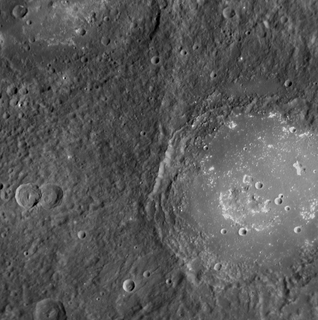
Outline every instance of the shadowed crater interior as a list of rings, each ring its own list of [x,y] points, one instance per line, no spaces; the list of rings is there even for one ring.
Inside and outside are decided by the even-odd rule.
[[[279,264],[284,260],[290,261],[302,246],[317,244],[317,220],[316,213],[318,206],[318,137],[313,134],[288,125],[278,114],[271,113],[267,117],[240,115],[232,116],[218,131],[205,138],[204,145],[199,157],[200,171],[191,178],[192,184],[188,189],[188,218],[195,222],[198,228],[206,234],[214,251],[224,260],[239,261],[256,261],[262,264],[270,265]]]

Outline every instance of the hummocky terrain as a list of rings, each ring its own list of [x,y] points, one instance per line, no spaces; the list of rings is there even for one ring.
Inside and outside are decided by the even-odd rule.
[[[245,0],[239,1],[197,0],[0,0],[0,7],[0,276],[0,320],[176,320],[180,319],[203,320],[318,320],[318,96],[318,2],[314,0]]]

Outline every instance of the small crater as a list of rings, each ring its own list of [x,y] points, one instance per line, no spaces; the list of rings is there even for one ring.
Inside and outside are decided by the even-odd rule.
[[[239,235],[242,236],[246,236],[247,234],[247,229],[245,228],[240,228],[238,232]]]
[[[283,16],[280,18],[280,22],[283,24],[285,24],[288,20],[289,19],[285,16]]]
[[[14,85],[9,85],[7,88],[6,92],[9,97],[11,97],[17,94],[18,92],[18,90],[16,86]]]
[[[216,263],[214,266],[214,270],[216,271],[220,271],[222,267],[222,264],[220,263]]]
[[[146,270],[145,272],[144,270],[143,277],[146,278],[150,277],[151,274],[149,270]]]
[[[123,289],[127,292],[132,292],[135,288],[135,282],[133,280],[129,279],[128,279],[124,281],[123,284]]]
[[[78,232],[77,235],[79,239],[83,239],[86,238],[86,232],[82,230]]]
[[[291,210],[290,206],[285,206],[284,208],[286,212],[290,211]]]
[[[291,133],[294,133],[298,130],[294,127],[290,127],[289,130]]]
[[[298,226],[294,228],[294,232],[298,234],[299,233],[303,230],[302,229],[300,226]]]
[[[262,182],[256,182],[255,184],[255,188],[258,189],[262,189],[264,185],[263,184]]]
[[[64,306],[62,302],[53,300],[53,299],[48,298],[40,301],[36,304],[34,312],[34,320],[52,319],[53,320],[63,320],[67,319],[67,315]]]
[[[86,30],[83,28],[77,28],[75,31],[77,35],[84,36],[86,34]]]
[[[155,65],[159,64],[160,60],[161,59],[157,56],[155,56],[151,58],[151,62],[154,66]]]
[[[287,88],[292,86],[292,81],[289,79],[288,79],[284,82],[284,86]]]
[[[274,203],[277,205],[281,205],[283,202],[282,198],[278,197],[279,198],[275,198]]]
[[[220,231],[222,235],[223,235],[227,234],[227,230],[223,228],[224,229],[220,229],[222,230]]]
[[[13,8],[12,13],[13,17],[17,19],[22,19],[20,18],[26,17],[24,16],[28,13],[28,9],[25,6],[21,5],[17,5]]]
[[[222,14],[225,19],[230,19],[234,17],[235,16],[235,12],[231,7],[227,7],[223,9]]]
[[[101,39],[101,44],[105,46],[108,46],[110,44],[110,40],[107,36],[103,36]]]
[[[183,49],[180,51],[180,53],[182,56],[186,56],[188,54],[187,50]]]
[[[210,74],[210,78],[213,79],[215,79],[217,76],[216,72],[214,71],[213,70]]]
[[[25,209],[30,209],[36,205],[39,201],[41,198],[41,192],[38,186],[34,184],[29,183],[27,184],[21,184],[17,189],[15,193],[15,199],[19,206]]]
[[[63,191],[59,186],[52,184],[44,184],[40,186],[40,190],[42,195],[41,198],[39,205],[46,209],[52,209],[57,206],[61,204],[63,197]]]

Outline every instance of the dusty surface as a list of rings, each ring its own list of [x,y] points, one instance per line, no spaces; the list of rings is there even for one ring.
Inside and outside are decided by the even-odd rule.
[[[202,152],[197,161],[200,167],[200,173],[193,176],[193,183],[185,187],[189,203],[182,208],[184,216],[189,216],[189,221],[196,220],[196,226],[211,238],[211,247],[217,246],[219,255],[222,260],[248,262],[256,262],[273,268],[281,265],[282,261],[289,261],[305,246],[316,247],[317,233],[316,213],[318,202],[317,178],[318,162],[317,154],[318,148],[318,140],[313,133],[299,130],[283,121],[279,114],[270,113],[267,117],[239,115],[230,117],[216,133],[206,137]]]
[[[80,0],[76,1],[4,0],[0,4],[0,128],[1,132],[0,193],[0,250],[0,320],[53,320],[214,319],[287,320],[318,319],[317,266],[317,166],[318,6],[316,1],[260,1]]]

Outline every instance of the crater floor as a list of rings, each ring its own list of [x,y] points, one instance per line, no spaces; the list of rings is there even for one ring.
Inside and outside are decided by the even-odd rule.
[[[277,114],[272,113],[265,117],[241,115],[232,116],[217,132],[206,138],[200,162],[200,173],[194,177],[188,192],[191,217],[195,220],[198,226],[209,238],[213,247],[217,247],[221,259],[234,261],[251,260],[271,265],[292,259],[293,255],[303,246],[313,246],[317,241],[317,219],[316,214],[318,206],[318,137],[312,133],[303,131],[289,125]]]

